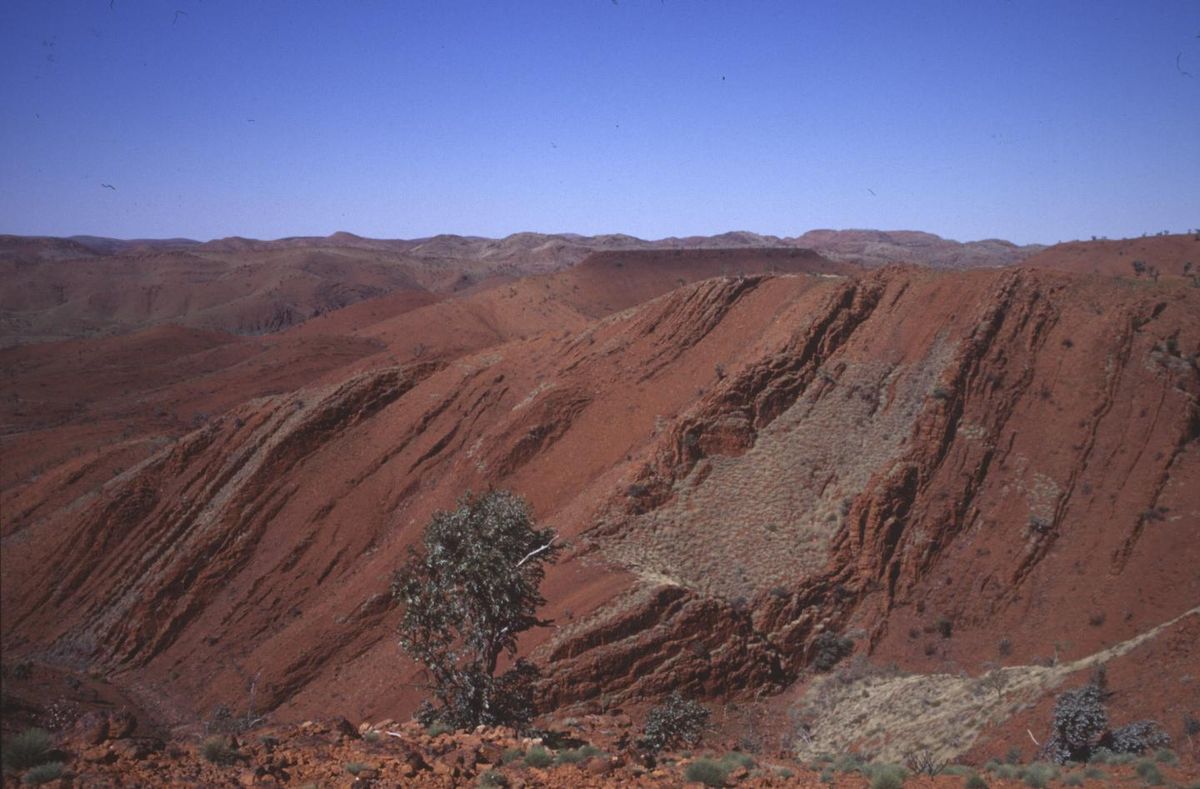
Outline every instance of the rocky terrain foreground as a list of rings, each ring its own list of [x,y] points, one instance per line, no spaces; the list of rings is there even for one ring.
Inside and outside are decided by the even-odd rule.
[[[1200,460],[1200,239],[1172,236],[1072,244],[974,269],[880,264],[878,248],[844,236],[824,253],[750,238],[730,247],[591,250],[579,237],[539,239],[537,257],[471,239],[429,239],[419,267],[412,250],[364,240],[113,249],[97,241],[10,242],[4,263],[24,279],[6,280],[0,488],[5,735],[45,726],[76,785],[466,785],[680,785],[701,756],[721,760],[728,784],[866,786],[877,778],[850,757],[901,765],[925,754],[937,764],[969,766],[929,777],[912,768],[906,786],[960,786],[975,772],[990,786],[1033,785],[1024,773],[1046,741],[1055,698],[1105,666],[1113,726],[1152,718],[1170,738],[1170,753],[1155,748],[1125,763],[1066,766],[1044,782],[1145,784],[1154,776],[1185,787],[1197,774],[1200,704]],[[398,651],[389,579],[434,512],[488,487],[516,490],[567,545],[542,587],[551,627],[530,630],[519,651],[541,667],[539,736],[497,730],[433,734],[408,721],[423,694],[421,670]],[[675,689],[710,706],[714,717],[700,747],[647,758],[635,744],[647,709]],[[197,310],[178,281],[147,297],[146,272],[198,271],[192,258],[156,268],[157,255],[203,257],[208,301]],[[91,298],[87,279],[53,282],[65,255],[96,279],[124,269],[136,284]],[[351,296],[325,284],[360,280]],[[552,763],[530,764],[539,745]]]

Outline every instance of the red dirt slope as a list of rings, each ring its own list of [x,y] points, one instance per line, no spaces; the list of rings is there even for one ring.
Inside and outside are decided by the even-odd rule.
[[[1015,663],[1054,653],[1062,660],[1080,658],[1184,612],[1200,600],[1196,530],[1200,516],[1199,291],[1167,280],[1134,289],[1116,280],[1031,270],[954,273],[888,269],[863,277],[805,275],[722,278],[697,283],[569,332],[544,333],[452,361],[365,369],[349,380],[246,403],[166,447],[95,494],[16,525],[4,542],[5,645],[67,664],[95,666],[157,704],[163,717],[190,716],[216,702],[237,704],[246,676],[262,671],[262,698],[284,718],[323,713],[404,715],[418,692],[399,684],[387,577],[434,509],[449,506],[463,490],[497,484],[519,490],[575,546],[544,589],[559,627],[528,639],[549,672],[543,695],[552,705],[591,699],[632,700],[673,687],[710,696],[751,695],[791,684],[811,659],[818,632],[862,629],[859,651],[913,670],[977,669],[1007,636]],[[1170,722],[1200,703],[1194,687],[1161,685],[1129,707]],[[1161,673],[1182,672],[1194,651],[1165,654]],[[950,622],[952,638],[928,637],[940,617]]]

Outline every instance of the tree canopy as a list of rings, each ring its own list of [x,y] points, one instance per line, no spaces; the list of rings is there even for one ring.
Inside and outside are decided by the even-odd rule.
[[[407,562],[393,574],[392,593],[405,609],[399,628],[401,648],[426,667],[437,704],[427,703],[422,714],[428,723],[435,719],[460,729],[482,724],[525,725],[533,715],[533,683],[538,675],[536,667],[521,658],[499,677],[495,675],[501,655],[515,656],[519,633],[546,623],[535,614],[545,602],[539,591],[545,564],[554,562],[561,548],[552,529],[536,529],[526,501],[509,491],[492,491],[478,497],[467,493],[454,511],[436,513],[426,529],[421,550],[411,549]]]

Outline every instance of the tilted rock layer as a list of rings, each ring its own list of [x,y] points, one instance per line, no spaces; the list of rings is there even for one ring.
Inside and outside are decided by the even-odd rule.
[[[259,705],[283,720],[333,714],[400,717],[422,695],[418,674],[396,647],[388,578],[432,514],[468,490],[509,487],[529,498],[540,521],[561,531],[570,549],[543,586],[555,627],[529,633],[521,648],[542,662],[544,704],[637,702],[676,688],[705,697],[746,697],[782,691],[803,675],[822,632],[857,633],[857,652],[916,671],[978,671],[985,661],[1077,660],[1178,616],[1200,603],[1200,370],[1200,291],[1181,278],[1147,281],[1022,268],[945,272],[901,266],[855,275],[814,257],[758,265],[757,272],[684,283],[644,304],[621,294],[589,300],[577,294],[588,264],[544,280],[546,325],[495,338],[459,355],[409,353],[413,329],[377,331],[378,351],[360,350],[343,373],[325,371],[319,385],[248,399],[192,432],[164,441],[118,475],[88,484],[53,472],[9,486],[4,527],[4,647],[110,676],[168,721],[190,719],[217,704],[240,705],[253,677]],[[1171,680],[1197,653],[1187,649],[1164,658],[1163,681],[1139,703],[1141,715],[1171,720],[1200,705],[1200,689]],[[668,253],[605,254],[607,271],[666,262]]]

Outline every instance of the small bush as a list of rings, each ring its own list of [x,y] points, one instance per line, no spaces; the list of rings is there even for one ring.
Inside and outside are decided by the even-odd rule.
[[[869,766],[870,789],[901,789],[904,783],[906,775],[904,769],[896,765],[882,764]]]
[[[352,775],[357,775],[365,770],[372,769],[370,765],[360,762],[350,762],[345,767],[346,772]]]
[[[964,784],[964,789],[989,789],[987,782],[977,773],[973,773],[966,777]]]
[[[1142,760],[1136,765],[1135,770],[1137,774],[1149,785],[1156,786],[1164,784],[1163,777],[1161,772],[1157,765],[1153,761],[1147,760]]]
[[[605,753],[592,745],[585,745],[577,749],[565,750],[558,753],[555,760],[559,764],[576,764],[581,762],[588,758],[595,756],[601,756]]]
[[[1070,786],[1074,787],[1083,785],[1085,779],[1083,774],[1078,772],[1072,772],[1065,776],[1063,782],[1066,786]]]
[[[739,768],[744,768],[748,770],[754,768],[756,763],[754,758],[745,752],[733,751],[721,758],[721,763],[731,770]]]
[[[28,770],[22,778],[22,783],[29,785],[41,785],[57,779],[62,776],[64,769],[63,763],[59,762],[50,762],[38,765]]]
[[[948,618],[944,616],[938,618],[935,624],[936,629],[943,638],[951,638],[953,631],[953,622]]]
[[[1168,748],[1161,748],[1155,754],[1155,761],[1162,764],[1174,765],[1178,763],[1178,757],[1173,751]]]
[[[1078,689],[1062,693],[1056,700],[1052,720],[1053,734],[1045,749],[1046,754],[1059,764],[1069,761],[1086,761],[1108,727],[1108,716],[1103,701],[1103,688],[1098,680]]]
[[[52,747],[52,741],[48,732],[40,728],[29,728],[14,736],[5,744],[2,750],[2,762],[5,767],[15,770],[23,770],[47,762],[50,758],[50,751]]]
[[[820,772],[819,779],[822,783],[831,784],[834,782],[835,778],[834,773],[828,768]]]
[[[1007,764],[1001,764],[996,771],[996,775],[1001,778],[1007,780],[1014,780],[1020,778],[1022,774],[1022,770],[1017,765]]]
[[[381,735],[379,731],[372,729],[364,732],[362,739],[367,742],[372,743],[378,743],[381,739]]]
[[[658,751],[669,746],[681,744],[687,746],[693,746],[698,743],[711,712],[703,705],[693,700],[687,700],[674,691],[663,704],[652,708],[647,716],[641,744],[653,751]]]
[[[814,639],[812,664],[815,669],[823,672],[828,671],[853,651],[854,645],[853,641],[848,638],[841,637],[829,631],[824,631]]]
[[[502,751],[501,760],[502,764],[507,765],[519,760],[522,759],[525,754],[520,748],[511,747]]]
[[[831,765],[832,769],[839,772],[854,772],[861,771],[866,764],[864,760],[856,754],[850,753],[846,753],[838,756],[833,761]]]
[[[1107,780],[1108,776],[1105,772],[1098,767],[1094,766],[1090,766],[1084,769],[1084,776],[1090,780]]]
[[[685,770],[685,779],[690,782],[698,782],[710,787],[723,787],[728,777],[728,769],[721,763],[709,758],[702,758],[689,763]]]
[[[1021,776],[1026,784],[1034,789],[1044,789],[1057,775],[1057,770],[1053,765],[1042,762],[1036,762],[1027,766],[1022,772]]]
[[[541,746],[532,746],[526,753],[524,757],[525,763],[529,766],[537,768],[543,768],[549,766],[553,761],[553,757],[547,749]]]
[[[434,737],[455,731],[454,727],[439,719],[432,722],[425,729],[426,736]]]
[[[1117,766],[1128,764],[1134,761],[1133,755],[1128,753],[1118,753],[1107,747],[1098,747],[1089,756],[1089,763],[1114,765]]]
[[[1111,733],[1111,742],[1112,750],[1119,753],[1140,754],[1150,749],[1164,748],[1170,744],[1170,738],[1157,722],[1150,720],[1142,720],[1123,726]]]
[[[503,789],[509,785],[508,778],[501,772],[494,769],[489,769],[479,775],[477,786],[481,789]]]
[[[202,744],[200,750],[201,756],[209,762],[219,765],[230,765],[237,759],[237,753],[229,744],[228,737],[219,735],[207,738]]]

